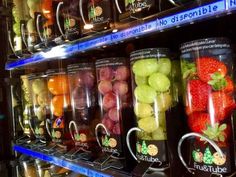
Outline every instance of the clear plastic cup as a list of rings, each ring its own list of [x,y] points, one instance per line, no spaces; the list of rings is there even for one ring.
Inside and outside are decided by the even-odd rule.
[[[166,124],[167,114],[171,109],[173,105],[174,101],[172,95],[172,81],[171,64],[170,53],[168,49],[164,48],[148,48],[146,49],[138,50],[131,53],[130,58],[132,73],[133,106],[137,124],[137,127],[131,129],[127,136],[127,143],[129,148],[130,146],[129,137],[131,132],[136,131],[136,155],[132,151],[130,147],[129,149],[134,158],[139,161],[144,161],[148,162],[153,163],[152,167],[160,167],[164,165],[168,164],[167,133],[167,128]]]
[[[97,125],[96,130],[97,132],[98,128],[104,129],[103,130],[101,141],[99,139],[98,141],[104,152],[112,153],[117,155],[121,155],[124,151],[125,137],[127,131],[130,127],[130,122],[132,122],[132,116],[130,116],[131,102],[130,72],[128,64],[125,58],[105,58],[96,61],[97,84],[98,86],[98,100],[100,108],[101,123]]]
[[[199,137],[201,138],[195,138],[194,141],[189,143],[191,156],[188,166],[195,169],[195,171],[201,175],[212,173],[223,174],[227,174],[232,172],[234,168],[234,162],[232,158],[233,157],[234,145],[232,133],[233,133],[233,116],[232,114],[235,109],[234,87],[233,76],[233,67],[234,69],[233,54],[230,45],[229,40],[225,38],[207,38],[188,42],[181,45],[181,65],[184,94],[185,110],[189,131],[193,133],[191,136]],[[186,167],[188,168],[186,163],[184,162]]]
[[[66,73],[65,70],[51,69],[46,72],[47,74],[47,86],[49,91],[48,98],[50,102],[50,107],[48,107],[47,112],[49,112],[50,118],[51,119],[47,119],[46,124],[46,128],[47,126],[48,133],[51,137],[53,142],[56,143],[63,144],[64,141],[70,137],[67,127],[70,118],[66,115],[70,109],[70,98],[69,87],[68,78]]]
[[[96,98],[96,82],[95,67],[93,63],[80,63],[76,64],[72,64],[67,67],[68,72],[69,86],[71,95],[72,119],[69,124],[69,128],[71,136],[74,141],[76,146],[82,148],[86,150],[94,150],[94,146],[96,142],[94,131],[95,127],[99,120],[96,114],[97,103]]]

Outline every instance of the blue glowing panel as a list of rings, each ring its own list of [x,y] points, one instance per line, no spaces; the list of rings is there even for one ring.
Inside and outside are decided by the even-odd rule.
[[[156,21],[150,21],[152,22],[145,23],[141,25],[136,26],[122,31],[115,33],[114,32],[111,36],[111,39],[112,43],[123,41],[127,39],[134,38],[132,37],[137,37],[148,33],[153,32],[157,30],[157,25]]]
[[[74,53],[78,52],[79,48],[79,44],[70,44],[72,45],[68,45],[65,50],[66,53],[70,55],[70,54],[74,54]]]
[[[236,9],[236,0],[226,0],[228,5],[228,8],[229,10]]]
[[[95,38],[97,39],[93,39],[88,41],[82,42],[78,44],[78,48],[79,52],[87,50],[94,48],[100,47],[104,45],[107,45],[111,43],[111,35],[104,35],[106,36]]]
[[[96,171],[79,165],[56,157],[44,154],[39,152],[33,151],[29,149],[19,146],[15,145],[14,148],[14,150],[19,152],[30,156],[36,158],[43,160],[56,165],[66,168],[75,172],[78,173],[91,177],[112,177],[112,176],[99,172]]]
[[[24,66],[30,63],[36,63],[40,61],[44,58],[42,54],[42,52],[35,54],[28,58],[20,59],[16,61],[9,63],[7,63],[5,68],[6,70],[10,70],[18,67]]]
[[[225,1],[223,0],[222,0],[209,4],[195,8],[173,15],[167,17],[161,18],[157,20],[158,26],[159,29],[161,30],[177,26],[195,21],[201,19],[205,19],[205,18],[214,16],[225,11]]]

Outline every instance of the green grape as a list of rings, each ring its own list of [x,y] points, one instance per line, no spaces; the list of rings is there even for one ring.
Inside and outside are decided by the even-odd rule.
[[[35,109],[35,115],[37,116],[38,120],[42,121],[43,120],[46,118],[46,109],[43,107],[39,107]]]
[[[158,95],[157,96],[154,103],[154,109],[158,111],[163,111],[163,112],[167,110],[171,107],[172,103],[172,98],[170,94],[168,93],[161,93]]]
[[[12,14],[16,23],[20,23],[19,11],[18,11],[16,7],[13,7],[12,12]]]
[[[27,31],[30,33],[34,33],[36,31],[35,28],[34,19],[30,18],[32,19],[28,20],[27,25]]]
[[[151,105],[143,103],[136,103],[135,108],[134,106],[134,111],[136,116],[139,117],[143,118],[144,117],[148,117],[153,115],[153,109]]]
[[[157,91],[159,92],[163,92],[167,91],[170,87],[170,81],[168,77],[161,73],[154,73],[149,77],[148,81],[149,85]]]
[[[152,134],[142,131],[137,133],[138,138],[142,139],[143,140],[152,140]]]
[[[143,102],[141,103],[146,103],[150,104],[154,102],[155,99],[157,94],[156,94],[155,90],[147,85],[141,85],[137,87],[136,87],[134,91],[134,94],[138,101]]]
[[[160,65],[158,72],[166,75],[169,75],[171,71],[171,62],[169,58],[160,58],[158,61],[159,67]]]
[[[35,79],[34,81],[33,79],[32,85],[32,89],[35,94],[38,94],[44,90],[47,90],[47,86],[43,79]]]
[[[138,124],[139,128],[140,128],[145,131],[145,132],[150,133],[154,131],[158,128],[158,123],[155,119],[154,117],[145,117],[147,118],[143,118],[138,121]]]
[[[143,85],[148,84],[148,78],[146,77],[139,76],[135,75],[135,81],[136,85]]]
[[[167,138],[166,132],[163,130],[164,129],[160,127],[153,132],[152,133],[152,139],[155,140],[166,140]]]
[[[142,59],[144,60],[139,60],[135,62],[132,68],[133,71],[135,75],[145,77],[150,75],[155,72],[157,72],[157,71],[159,67],[158,63],[156,59]]]
[[[13,26],[13,30],[16,35],[19,36],[21,35],[20,24],[21,23],[15,23]]]
[[[27,0],[27,4],[30,10],[31,9],[37,9],[40,3],[40,0]]]

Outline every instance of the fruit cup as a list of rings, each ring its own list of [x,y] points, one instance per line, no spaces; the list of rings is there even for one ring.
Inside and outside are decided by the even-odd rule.
[[[73,120],[69,124],[70,135],[75,143],[76,148],[80,149],[84,152],[91,152],[95,150],[96,139],[94,133],[95,126],[98,122],[96,115],[96,85],[95,68],[94,64],[90,63],[80,63],[76,64],[72,64],[67,67],[68,71],[69,85],[71,96],[71,100],[72,114]]]
[[[81,22],[79,11],[79,2],[81,2],[77,0],[67,1],[69,0],[65,0],[60,2],[59,2],[57,6],[56,15],[57,24],[60,32],[65,39],[68,40],[74,40],[79,38],[81,34],[80,24]],[[63,18],[63,24],[61,24],[61,18]]]
[[[37,32],[39,36],[40,40],[46,47],[55,46],[55,45],[60,43],[61,41],[60,37],[60,33],[57,27],[56,22],[56,18],[55,20],[56,14],[56,5],[61,1],[45,0],[41,0],[41,7],[40,11],[35,13],[36,17],[36,26]]]
[[[102,151],[108,154],[112,154],[118,157],[122,157],[124,154],[125,135],[129,125],[132,120],[132,115],[130,115],[131,101],[130,73],[130,71],[125,58],[104,58],[96,61],[97,84],[98,86],[98,98],[100,109],[101,123],[96,126],[96,132],[97,140],[102,149]],[[101,138],[98,137],[98,128],[103,130]]]
[[[127,0],[115,0],[115,4],[117,9],[119,13],[119,20],[121,21],[129,19],[131,20],[132,19],[143,18],[158,12],[159,11],[158,6],[158,0],[144,0],[140,1],[132,0],[131,1]]]
[[[86,1],[84,0],[80,0],[79,9],[80,7],[80,15],[82,19],[83,23],[84,30],[83,33],[87,33],[89,31],[85,31],[91,29],[94,31],[101,31],[110,28],[111,25],[110,25],[113,20],[112,7],[112,3],[114,2],[107,0],[101,0],[97,1],[91,0]]]
[[[133,99],[135,118],[136,116],[137,127],[130,129],[127,135],[126,139],[129,150],[135,160],[139,161],[143,161],[150,162],[150,166],[153,166],[149,169],[162,168],[157,170],[164,170],[168,168],[167,143],[166,117],[167,113],[171,109],[173,101],[172,96],[171,67],[171,62],[169,54],[169,50],[165,48],[149,48],[135,51],[131,53],[130,59],[132,71],[132,81]],[[134,131],[136,131],[136,156],[132,151],[130,144],[130,134]]]
[[[179,143],[178,149],[181,160],[188,171],[193,173],[193,169],[200,176],[208,176],[213,173],[216,174],[230,174],[234,169],[234,163],[233,159],[234,154],[233,131],[233,116],[232,114],[235,109],[233,74],[233,56],[229,41],[225,38],[207,38],[188,42],[181,45],[181,65],[184,94],[185,111],[188,127],[191,133],[184,136]],[[191,154],[189,164],[185,163],[182,157],[181,149],[181,144],[184,139],[191,136],[196,137],[193,142],[189,143],[189,150]]]
[[[32,106],[32,101],[30,93],[30,88],[28,75],[23,75],[20,77],[21,81],[21,99],[22,109],[23,113],[19,115],[18,114],[19,123],[25,135],[29,137],[31,140],[33,137],[33,136],[32,132],[30,128],[30,117]]]
[[[57,70],[53,70],[53,69],[47,71],[48,78],[47,83],[47,87],[49,91],[49,97],[50,107],[48,108],[50,112],[50,119],[46,119],[46,126],[48,133],[51,137],[53,142],[57,144],[66,144],[70,136],[68,131],[66,131],[68,126],[67,122],[68,122],[69,117],[65,115],[70,112],[69,111],[70,105],[70,97],[68,80],[67,75],[65,71],[61,69],[59,71]]]
[[[34,52],[35,50],[34,46],[40,42],[39,40],[39,36],[37,35],[36,26],[35,16],[35,12],[40,12],[41,10],[41,5],[40,1],[26,0],[28,1],[23,1],[23,2],[27,3],[25,11],[27,11],[28,15],[28,18],[21,21],[21,34],[23,42],[29,52]]]
[[[48,97],[47,78],[43,77],[43,73],[33,73],[35,74],[31,74],[28,76],[29,80],[30,90],[30,94],[32,101],[32,110],[30,116],[30,124],[33,132],[37,140],[38,140],[43,143],[46,143],[47,134],[46,131],[46,127],[45,120],[46,122],[47,109],[50,105],[50,103]]]

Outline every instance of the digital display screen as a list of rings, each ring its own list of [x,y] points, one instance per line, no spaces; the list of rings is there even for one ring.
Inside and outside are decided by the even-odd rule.
[[[226,0],[228,5],[228,7],[231,11],[231,9],[235,9],[236,7],[236,0]]]
[[[192,22],[196,20],[203,19],[212,16],[214,16],[221,12],[225,10],[225,2],[222,0],[217,2],[216,2],[202,6],[192,9],[166,17],[159,19],[157,19],[158,27],[158,29],[162,30],[165,29],[177,26],[183,24]]]
[[[111,36],[111,39],[112,43],[113,43],[126,40],[127,39],[128,39],[149,33],[157,30],[157,25],[156,21],[153,21],[140,25],[115,33],[114,32]]]

